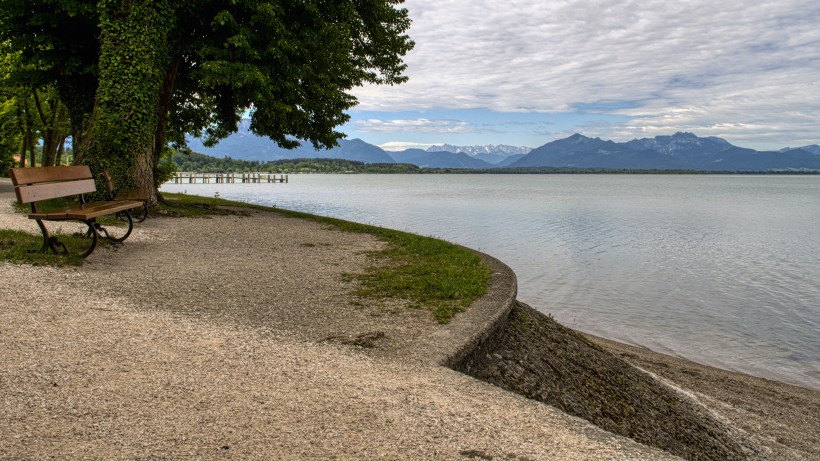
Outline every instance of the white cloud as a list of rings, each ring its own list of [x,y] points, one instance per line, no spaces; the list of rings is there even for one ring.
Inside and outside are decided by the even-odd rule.
[[[503,2],[487,0],[407,0],[406,5],[414,21],[410,33],[418,45],[407,57],[409,83],[393,87],[367,87],[356,90],[361,109],[398,111],[437,108],[486,108],[498,111],[571,111],[580,104],[629,102],[631,108],[603,110],[635,117],[626,125],[613,127],[613,134],[628,136],[681,129],[738,138],[793,137],[817,140],[820,115],[820,4],[817,0],[732,1],[695,0],[691,1],[583,0],[556,1],[522,0]]]
[[[434,145],[429,143],[420,143],[409,141],[392,141],[377,146],[386,151],[402,151],[413,148],[422,149],[426,149]]]
[[[461,133],[474,131],[474,127],[468,122],[460,120],[433,120],[420,118],[422,119],[402,120],[390,120],[374,119],[358,120],[355,124],[356,129],[363,132],[412,132],[435,133]]]

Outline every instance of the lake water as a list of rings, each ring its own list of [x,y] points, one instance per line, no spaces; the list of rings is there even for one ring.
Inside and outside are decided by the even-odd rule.
[[[519,299],[579,330],[724,368],[820,389],[820,176],[604,175],[291,175],[289,184],[164,184],[163,191],[214,196],[295,210],[430,235],[475,248],[501,259],[516,272],[519,282]]]

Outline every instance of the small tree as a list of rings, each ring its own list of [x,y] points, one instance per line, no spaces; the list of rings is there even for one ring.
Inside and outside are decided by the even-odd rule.
[[[32,113],[31,92],[30,88],[16,81],[12,75],[22,67],[20,54],[10,49],[7,42],[0,43],[0,101],[2,105],[0,112],[0,126],[2,124],[4,140],[1,145],[4,151],[3,157],[8,159],[16,155],[18,159],[18,166],[35,165],[35,148],[36,142],[35,135],[38,130]]]
[[[19,165],[35,166],[35,154],[41,154],[41,165],[46,166],[54,165],[69,133],[68,113],[53,86],[43,85],[38,88],[23,77],[31,73],[32,64],[24,64],[20,52],[12,50],[8,42],[2,42],[0,46],[0,101],[2,105],[0,112],[0,124],[3,128],[2,157],[9,158],[13,155],[20,155]],[[38,146],[42,143],[42,149]]]
[[[67,108],[61,101],[54,87],[47,87],[41,90],[31,88],[32,97],[38,118],[38,124],[40,128],[40,138],[42,142],[42,166],[50,166],[59,164],[66,139],[70,133],[70,127]]]
[[[17,149],[21,143],[20,134],[17,129],[13,114],[14,112],[14,100],[2,100],[0,99],[0,177],[4,177],[8,176],[8,169],[14,166],[14,158]]]

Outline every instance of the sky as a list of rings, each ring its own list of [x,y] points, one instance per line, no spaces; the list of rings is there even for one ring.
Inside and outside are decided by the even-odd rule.
[[[670,1],[642,0],[405,0],[412,22],[409,34],[417,45],[406,57],[408,83],[395,86],[365,86],[352,91],[360,103],[348,112],[352,119],[340,128],[350,139],[357,138],[390,150],[445,144],[465,146],[495,144],[536,147],[577,132],[592,137],[622,141],[686,131],[701,136],[719,136],[740,147],[769,150],[820,143],[820,1],[816,0],[692,0]]]

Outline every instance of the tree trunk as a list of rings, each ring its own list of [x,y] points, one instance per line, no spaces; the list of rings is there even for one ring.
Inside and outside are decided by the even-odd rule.
[[[26,166],[26,154],[28,142],[27,141],[26,130],[24,122],[23,123],[24,117],[23,112],[20,103],[19,99],[16,104],[17,120],[18,129],[21,135],[21,142],[18,167],[22,168]]]
[[[89,146],[82,159],[97,173],[106,170],[111,173],[119,189],[139,188],[150,191],[149,202],[156,203],[153,163],[160,93],[168,72],[169,61],[167,39],[173,24],[173,9],[169,0],[99,0],[101,33],[100,75],[96,98],[84,144]]]
[[[72,121],[72,146],[74,157],[71,165],[78,165],[83,164],[85,148],[87,145],[85,131],[84,129],[78,126],[74,126]]]
[[[43,132],[43,149],[42,162],[43,166],[52,166],[56,164],[57,151],[64,137],[64,128],[67,116],[67,110],[61,102],[55,92],[45,106],[50,110],[46,114],[42,109],[38,102],[38,109],[44,129]]]
[[[157,114],[157,119],[151,165],[153,177],[155,178],[152,189],[152,198],[154,194],[156,201],[160,202],[164,201],[158,189],[160,185],[156,179],[158,176],[158,166],[161,160],[166,147],[166,136],[174,89],[176,78],[178,75],[182,58],[178,54],[172,57],[165,80],[161,88]]]
[[[42,137],[43,143],[42,160],[42,166],[53,166],[56,153],[56,146],[54,137],[56,113],[55,104],[56,98],[52,98],[52,100],[47,102],[50,110],[47,114],[45,110],[44,111],[42,102],[36,89],[32,89],[32,93],[35,105],[42,127]]]
[[[42,166],[53,166],[56,164],[57,150],[60,144],[60,134],[58,130],[49,128],[43,132],[43,145]]]
[[[65,152],[65,137],[63,137],[60,141],[55,158],[55,165],[61,165],[62,163],[62,159]]]
[[[61,154],[59,151],[64,144],[65,138],[65,128],[67,121],[68,114],[66,108],[56,96],[50,101],[49,106],[51,113],[49,124],[43,134],[43,166],[59,165]]]
[[[30,110],[24,109],[25,119],[26,128],[25,137],[30,155],[30,162],[29,167],[36,167],[35,145],[35,141],[33,125],[33,118]]]
[[[28,145],[28,150],[30,155],[30,159],[29,166],[32,167],[37,167],[36,158],[35,139],[33,131],[30,127],[27,130],[26,138]]]
[[[23,136],[22,137],[21,148],[19,158],[19,162],[18,167],[23,169],[26,165],[26,156],[27,140],[25,135]]]
[[[146,152],[142,155],[137,155],[133,167],[135,182],[138,188],[148,191],[149,204],[157,204],[157,188],[154,179],[153,152],[153,142],[152,145],[145,147]]]

